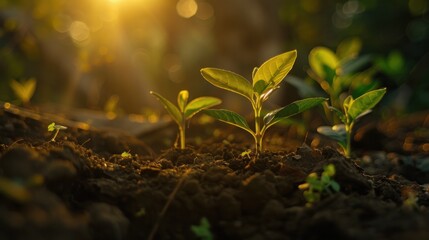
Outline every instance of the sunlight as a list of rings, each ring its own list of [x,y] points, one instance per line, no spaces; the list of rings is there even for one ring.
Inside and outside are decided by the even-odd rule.
[[[193,16],[197,13],[198,7],[198,6],[195,0],[179,0],[176,6],[176,8],[178,15],[184,18],[189,18]]]

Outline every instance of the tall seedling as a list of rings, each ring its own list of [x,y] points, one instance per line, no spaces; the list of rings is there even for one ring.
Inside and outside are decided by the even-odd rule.
[[[203,111],[207,114],[219,120],[243,129],[251,134],[255,141],[256,154],[263,150],[263,137],[267,129],[282,120],[288,118],[318,105],[328,99],[319,97],[317,98],[309,98],[293,102],[285,107],[279,108],[269,112],[264,116],[262,115],[263,111],[263,104],[275,90],[279,88],[282,81],[292,68],[297,56],[296,49],[276,56],[266,61],[259,67],[254,68],[252,75],[252,83],[242,76],[233,72],[221,69],[213,68],[205,68],[201,69],[202,76],[209,82],[215,86],[241,95],[250,101],[254,112],[254,117],[255,125],[254,130],[250,128],[245,118],[238,114],[232,111],[223,109],[212,109]]]
[[[167,111],[173,119],[177,124],[179,129],[180,145],[180,149],[185,149],[185,137],[186,121],[202,110],[212,107],[221,103],[220,99],[212,97],[200,97],[195,99],[188,103],[189,93],[186,89],[179,92],[177,99],[178,107],[177,107],[171,102],[156,92],[150,91],[150,94],[154,95],[164,106]]]

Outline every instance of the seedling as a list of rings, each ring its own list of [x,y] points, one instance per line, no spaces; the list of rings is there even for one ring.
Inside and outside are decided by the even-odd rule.
[[[371,76],[375,72],[371,69],[354,75],[351,71],[357,67],[353,65],[348,61],[354,57],[349,54],[335,54],[329,49],[322,47],[317,47],[312,50],[309,55],[309,62],[311,67],[310,76],[316,80],[322,88],[330,97],[330,106],[326,107],[336,116],[342,124],[338,124],[339,122],[334,117],[327,114],[334,126],[322,126],[317,129],[318,132],[335,140],[342,148],[346,157],[350,157],[351,153],[351,139],[353,127],[357,119],[369,113],[374,106],[380,101],[386,92],[386,89],[371,90],[378,84],[376,81],[371,81]],[[357,54],[356,51],[350,51],[352,55]],[[360,65],[359,62],[354,65]],[[355,100],[354,96],[357,96]]]
[[[328,108],[335,112],[343,124],[337,124],[332,127],[326,126],[322,126],[317,129],[319,133],[329,137],[337,141],[337,142],[343,149],[346,157],[351,157],[351,139],[353,127],[357,119],[371,112],[371,110],[383,97],[386,92],[386,88],[375,90],[366,93],[355,99],[350,95],[344,100],[343,105],[343,111],[331,106]]]
[[[60,130],[64,130],[68,128],[67,127],[60,125],[55,124],[55,122],[51,122],[53,123],[49,124],[47,128],[49,132],[55,131],[55,133],[51,140],[49,141],[55,142],[55,140]]]
[[[334,192],[340,192],[340,185],[332,178],[335,174],[335,167],[333,164],[329,164],[324,166],[324,170],[322,173],[320,179],[316,172],[310,173],[306,179],[306,183],[301,184],[297,187],[301,190],[304,190],[303,194],[307,202],[307,206],[312,206],[313,203],[320,201],[322,194],[326,192],[326,193],[331,194]]]
[[[159,94],[155,92],[151,91],[150,93],[154,95],[164,106],[164,107],[173,119],[177,124],[179,129],[180,145],[180,149],[185,149],[185,135],[186,121],[192,118],[194,115],[203,110],[222,103],[220,99],[206,96],[197,98],[188,103],[189,93],[186,89],[179,92],[177,100],[178,104],[178,108],[171,102]]]
[[[27,80],[22,82],[22,83],[15,80],[11,81],[10,86],[15,94],[22,103],[23,105],[27,105],[34,94],[36,86],[36,80],[33,78],[31,78]]]
[[[210,229],[210,224],[207,218],[203,217],[200,221],[200,224],[198,225],[192,225],[191,228],[192,232],[199,238],[202,240],[210,240],[214,239],[213,236],[213,235]]]
[[[265,133],[268,128],[281,121],[318,105],[328,99],[320,97],[314,98],[309,98],[293,102],[285,107],[279,108],[269,112],[263,116],[263,104],[275,90],[279,88],[282,81],[292,68],[294,64],[297,54],[296,49],[276,56],[266,61],[258,68],[254,68],[252,76],[252,83],[242,76],[233,72],[221,69],[211,68],[205,68],[201,69],[202,76],[209,82],[215,86],[238,94],[243,96],[250,101],[254,112],[254,119],[255,125],[254,130],[250,128],[245,118],[238,114],[232,111],[223,109],[211,109],[203,112],[221,121],[238,127],[250,133],[254,137],[256,153],[262,152],[263,146],[263,138]]]

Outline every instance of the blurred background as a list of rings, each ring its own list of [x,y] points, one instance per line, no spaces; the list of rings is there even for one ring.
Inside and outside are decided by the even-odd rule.
[[[248,0],[42,0],[35,1],[18,0],[0,0],[0,100],[20,103],[11,87],[14,81],[22,84],[35,78],[35,92],[30,101],[32,105],[45,106],[60,106],[65,109],[83,108],[103,111],[107,109],[121,113],[144,113],[151,109],[162,111],[161,105],[148,93],[151,89],[174,101],[180,89],[189,89],[191,99],[203,95],[219,96],[225,99],[223,108],[229,108],[243,112],[242,106],[249,106],[244,98],[218,89],[212,86],[201,77],[199,70],[204,67],[224,68],[240,74],[250,79],[253,68],[273,56],[294,49],[298,49],[298,59],[290,75],[305,81],[309,67],[308,54],[315,46],[325,46],[334,50],[345,40],[353,38],[360,42],[360,56],[366,57],[368,65],[376,67],[375,79],[388,89],[393,114],[404,113],[429,109],[429,2],[425,0]],[[275,100],[275,104],[282,104],[301,97],[294,86],[284,83]]]

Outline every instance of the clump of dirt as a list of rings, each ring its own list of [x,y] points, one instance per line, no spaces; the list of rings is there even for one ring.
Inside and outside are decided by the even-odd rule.
[[[377,151],[369,151],[356,158],[348,159],[331,147],[312,148],[303,144],[291,151],[289,146],[265,151],[258,156],[245,152],[252,147],[247,138],[229,131],[227,136],[209,136],[198,141],[190,140],[193,146],[183,150],[167,148],[158,153],[159,146],[151,147],[151,142],[144,139],[110,133],[72,128],[60,133],[56,142],[49,142],[50,136],[46,130],[47,122],[32,119],[8,112],[3,109],[0,114],[0,236],[5,239],[197,239],[189,227],[198,224],[203,217],[209,219],[214,239],[426,239],[429,234],[429,198],[426,185],[429,179],[423,153],[415,157]],[[335,180],[341,185],[341,191],[334,194],[324,194],[320,202],[308,207],[299,186],[311,172],[321,173],[324,166],[331,163],[336,167]],[[150,138],[155,142],[163,142],[154,133]],[[131,156],[121,156],[121,152],[129,152]],[[287,145],[288,140],[274,141]],[[414,174],[418,169],[419,175]]]

